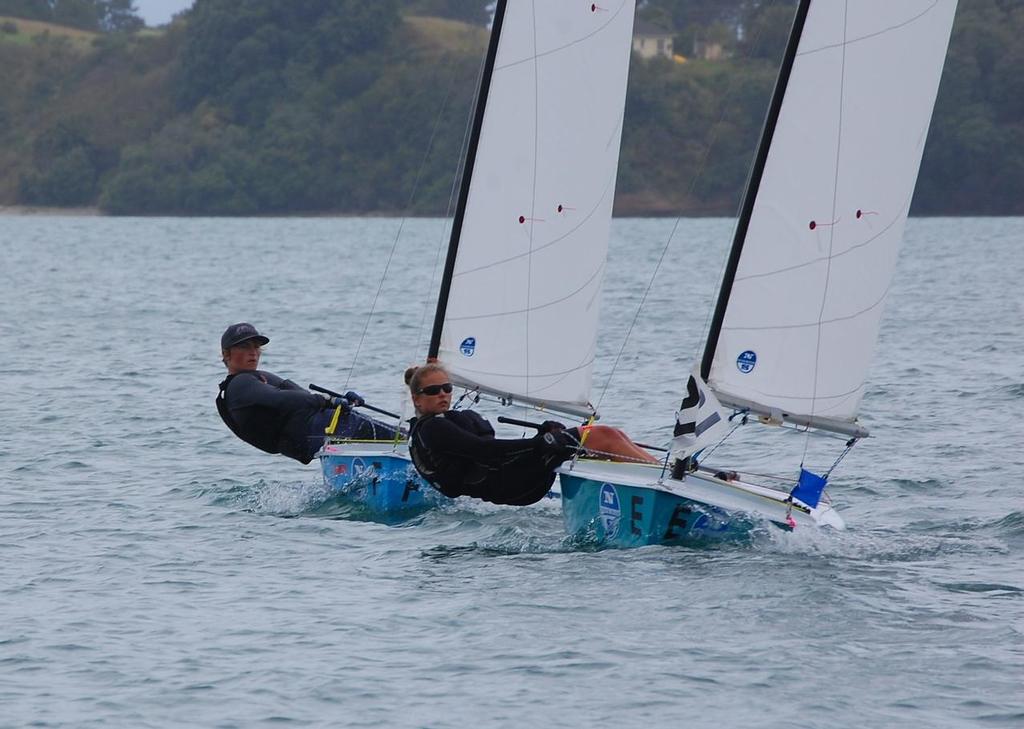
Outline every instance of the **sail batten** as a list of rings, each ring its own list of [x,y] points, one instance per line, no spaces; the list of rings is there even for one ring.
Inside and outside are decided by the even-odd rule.
[[[701,375],[724,404],[772,418],[781,414],[790,422],[851,434],[866,432],[856,422],[915,184],[956,8],[956,0],[863,0],[840,2],[803,0],[799,7],[745,197],[725,277],[702,360]]]
[[[599,304],[609,238],[636,0],[622,0],[607,8],[588,3],[508,0],[500,4],[501,25],[494,28],[485,89],[480,89],[471,159],[467,161],[445,274],[444,307],[439,303],[430,355],[445,365],[459,382],[518,401],[557,402],[578,412],[593,412],[589,404]]]

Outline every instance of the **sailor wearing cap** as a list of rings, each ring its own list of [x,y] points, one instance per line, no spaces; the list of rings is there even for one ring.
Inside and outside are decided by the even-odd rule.
[[[216,402],[218,411],[227,426],[242,440],[269,453],[279,453],[308,464],[323,444],[325,429],[332,419],[337,406],[342,406],[342,412],[335,429],[335,436],[364,440],[390,440],[397,434],[394,428],[352,411],[352,407],[363,404],[363,399],[351,390],[342,398],[326,398],[308,391],[293,382],[258,368],[262,348],[271,341],[251,324],[244,322],[230,325],[221,336],[222,359],[228,371],[228,376],[220,385]]]

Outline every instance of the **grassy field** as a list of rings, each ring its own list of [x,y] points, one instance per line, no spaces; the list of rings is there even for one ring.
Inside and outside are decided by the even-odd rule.
[[[30,44],[35,36],[65,37],[71,42],[72,46],[81,50],[87,50],[91,47],[93,39],[98,35],[97,33],[39,21],[4,16],[0,16],[0,43]],[[12,27],[16,29],[13,33],[9,31]]]
[[[412,48],[417,50],[440,49],[462,53],[473,52],[481,52],[486,46],[489,33],[486,28],[457,21],[435,17],[409,15],[404,18],[411,36],[409,43]]]

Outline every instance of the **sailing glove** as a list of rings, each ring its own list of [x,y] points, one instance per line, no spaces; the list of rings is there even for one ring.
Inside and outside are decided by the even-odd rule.
[[[349,402],[351,407],[359,407],[365,405],[365,399],[355,391],[348,391],[344,394],[344,398]]]
[[[347,397],[336,397],[338,396],[328,398],[329,407],[340,407],[343,413],[347,413],[351,411],[353,405]]]
[[[547,420],[542,423],[539,432],[542,433],[554,433],[565,429],[565,425],[557,421]]]
[[[564,433],[564,427],[561,431],[547,432],[539,434],[535,437],[538,443],[539,450],[545,459],[554,458],[553,462],[560,462],[572,456],[576,445],[573,438],[568,434]]]

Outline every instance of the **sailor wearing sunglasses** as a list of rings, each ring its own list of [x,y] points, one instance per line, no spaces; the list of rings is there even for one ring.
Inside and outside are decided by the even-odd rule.
[[[450,410],[453,386],[448,373],[440,364],[431,364],[409,368],[404,375],[418,416],[413,419],[409,441],[412,460],[419,473],[447,497],[468,496],[503,505],[525,505],[537,502],[547,494],[554,479],[554,469],[580,449],[580,428],[565,429],[561,423],[546,421],[536,437],[521,439],[497,439],[490,423],[473,410]],[[622,431],[606,426],[590,426],[586,445],[596,453],[617,460],[658,462],[630,440]]]

